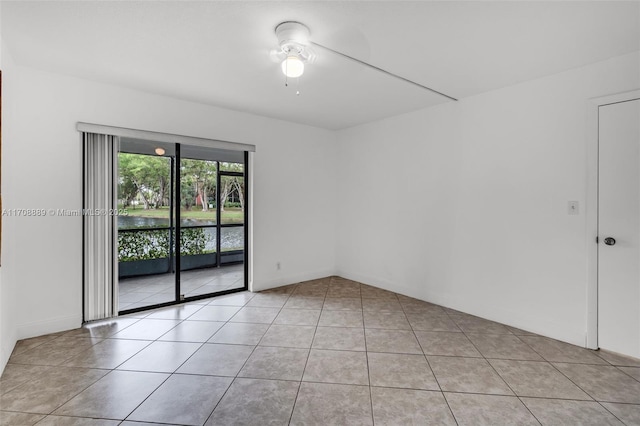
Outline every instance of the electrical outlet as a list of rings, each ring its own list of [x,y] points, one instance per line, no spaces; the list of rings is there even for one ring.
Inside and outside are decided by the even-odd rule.
[[[278,262],[276,264],[276,270],[281,270],[281,264],[282,263]]]

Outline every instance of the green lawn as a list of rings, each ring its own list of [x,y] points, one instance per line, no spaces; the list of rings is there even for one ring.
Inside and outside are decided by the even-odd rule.
[[[129,216],[160,218],[169,218],[169,211],[168,207],[164,207],[157,209],[149,209],[126,207]],[[191,210],[182,209],[180,214],[183,219],[195,219],[215,221],[216,219],[216,213],[215,209],[211,209],[210,211],[204,212],[199,208],[194,208]],[[239,208],[226,208],[221,215],[223,224],[239,223],[243,223],[244,219],[244,212]]]

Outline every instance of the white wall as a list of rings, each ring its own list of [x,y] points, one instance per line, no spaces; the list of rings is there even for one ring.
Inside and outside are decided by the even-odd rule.
[[[255,144],[253,214],[254,220],[253,289],[258,290],[287,283],[329,275],[335,272],[335,225],[332,200],[335,192],[335,135],[329,131],[187,102],[21,67],[13,67],[6,72],[5,85],[13,94],[5,108],[13,111],[11,120],[5,124],[3,182],[5,208],[81,208],[82,175],[80,137],[74,126],[79,121]],[[11,218],[6,218],[3,237],[3,284],[11,283],[17,290],[11,301],[14,310],[16,335],[18,339],[75,327],[81,325],[81,219],[77,217]],[[283,268],[276,270],[278,260]],[[287,192],[294,196],[288,199]]]
[[[0,372],[2,371],[9,357],[16,339],[8,329],[10,323],[4,318],[8,315],[9,307],[7,302],[8,290],[8,286],[2,284],[2,278],[3,272],[0,266]],[[4,57],[4,47],[2,43],[1,30],[0,32],[0,70],[2,69],[5,62]],[[5,123],[4,117],[6,114],[6,109],[2,111],[2,122]],[[0,174],[4,175],[2,168],[2,163],[0,163]],[[2,4],[0,1],[0,23],[1,19]],[[4,94],[5,100],[6,98],[6,94]]]
[[[586,245],[593,242],[586,238],[585,207],[587,162],[587,98],[640,88],[640,56],[632,54],[477,96],[339,132],[339,216],[337,238],[337,264],[338,274],[580,345],[585,345],[586,317]],[[578,216],[567,215],[567,201],[578,200],[582,210]]]

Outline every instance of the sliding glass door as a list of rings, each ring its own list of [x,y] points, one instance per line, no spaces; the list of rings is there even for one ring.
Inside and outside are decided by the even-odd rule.
[[[118,207],[127,214],[118,217],[119,312],[124,313],[246,289],[245,263],[246,205],[247,196],[245,187],[246,155],[243,151],[230,151],[179,144],[166,144],[122,138],[118,158]]]

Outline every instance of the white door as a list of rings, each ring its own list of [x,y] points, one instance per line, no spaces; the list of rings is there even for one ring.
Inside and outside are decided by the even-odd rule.
[[[640,98],[623,102],[600,106],[599,115],[598,236],[598,344],[600,348],[640,358]]]

